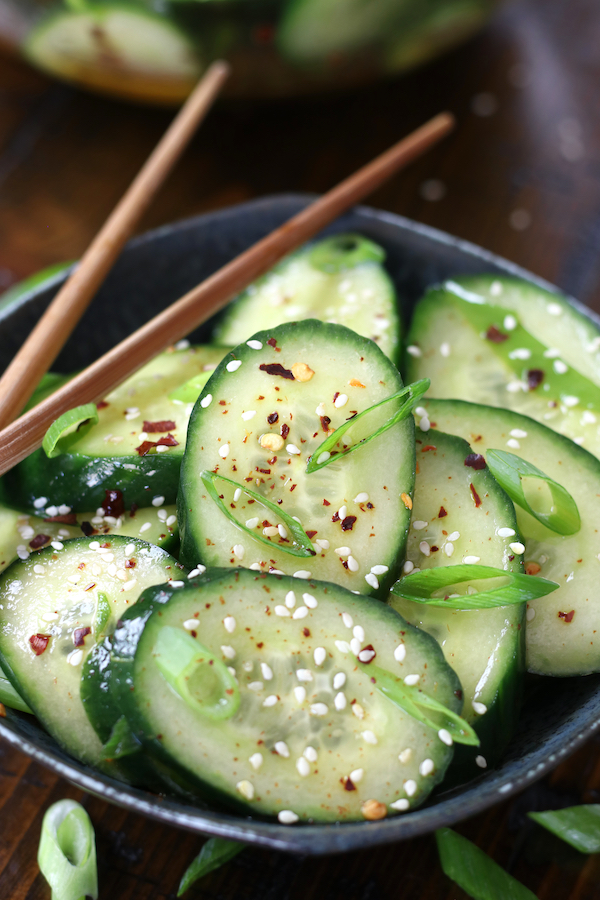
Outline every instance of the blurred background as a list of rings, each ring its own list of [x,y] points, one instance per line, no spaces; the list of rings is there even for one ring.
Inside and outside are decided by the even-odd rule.
[[[172,111],[213,57],[227,56],[235,69],[227,94],[216,106],[141,224],[140,230],[275,192],[322,192],[443,108],[453,110],[459,123],[453,135],[371,197],[372,205],[413,218],[483,246],[537,273],[600,311],[600,2],[593,0],[212,0],[0,0],[0,291],[43,267],[79,257],[168,125]],[[225,900],[305,900],[342,897],[351,900],[465,900],[440,872],[433,840],[424,838],[398,846],[317,861],[290,858],[263,851],[248,851],[194,889],[189,896]],[[599,858],[586,858],[527,826],[526,809],[547,808],[559,797],[570,802],[599,802],[600,784],[597,740],[528,792],[459,827],[545,900],[598,900]],[[172,898],[181,873],[198,849],[199,841],[92,799],[88,806],[98,834],[102,898]],[[0,896],[17,900],[48,900],[35,863],[41,806],[78,792],[11,747],[0,745]]]

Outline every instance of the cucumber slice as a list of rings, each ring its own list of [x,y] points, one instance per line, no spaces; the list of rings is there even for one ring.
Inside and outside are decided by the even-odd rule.
[[[15,562],[0,577],[0,665],[13,686],[53,737],[76,758],[117,775],[113,766],[103,761],[102,745],[89,722],[81,701],[79,687],[83,662],[98,638],[111,631],[126,608],[134,603],[144,587],[180,576],[181,568],[174,558],[159,548],[133,538],[112,535],[106,540],[83,538],[65,542],[61,551],[50,547],[24,561]]]
[[[530,462],[567,489],[577,504],[581,520],[581,531],[571,535],[560,535],[549,530],[528,513],[517,507],[518,530],[523,536],[526,549],[523,555],[526,571],[559,583],[561,587],[550,595],[528,603],[526,644],[527,666],[530,671],[540,674],[562,676],[587,674],[600,671],[600,610],[598,582],[600,567],[597,529],[600,518],[600,462],[585,450],[530,418],[512,412],[459,401],[430,400],[423,403],[432,426],[427,437],[434,442],[439,429],[459,434],[469,441],[476,451],[484,455],[488,449],[506,449]],[[527,488],[527,498],[542,505],[548,504],[543,482],[531,481]]]
[[[582,445],[596,456],[600,456],[600,436],[597,425],[600,414],[600,329],[559,296],[517,279],[457,278],[429,291],[417,306],[408,338],[410,349],[406,366],[409,378],[420,378],[424,372],[431,380],[431,394],[441,398],[454,398],[507,408],[528,415]]]
[[[50,460],[42,450],[35,451],[3,478],[7,499],[16,506],[36,512],[36,502],[45,497],[47,506],[67,506],[79,512],[102,507],[106,490],[122,491],[127,509],[133,504],[144,508],[160,495],[168,505],[175,502],[191,404],[171,399],[170,394],[194,377],[212,371],[223,356],[225,350],[209,347],[189,348],[164,352],[146,365],[98,404],[99,421],[63,454]],[[146,446],[169,438],[162,453],[155,445],[144,454]],[[155,432],[144,432],[144,422],[155,423]],[[177,444],[170,447],[169,433]]]
[[[385,604],[354,596],[338,586],[242,570],[213,570],[179,588],[165,586],[147,591],[136,606],[126,612],[113,636],[109,667],[111,695],[150,754],[179,770],[203,792],[212,792],[247,812],[278,815],[281,822],[353,820],[383,816],[418,805],[441,779],[452,754],[446,735],[411,718],[374,687],[368,665],[359,666],[349,641],[358,653],[370,645],[376,652],[376,665],[400,678],[414,675],[413,683],[455,712],[460,711],[459,682],[430,636],[412,627]],[[87,669],[101,696],[103,681]]]
[[[482,465],[467,442],[437,429],[417,439],[417,472],[411,529],[408,541],[405,572],[472,561],[513,572],[523,571],[522,557],[515,555],[509,545],[516,540],[517,523],[514,506],[487,468],[477,469],[467,462]],[[447,661],[458,674],[464,693],[463,717],[472,724],[481,740],[481,748],[460,747],[452,764],[456,779],[469,780],[482,768],[497,763],[508,744],[518,716],[525,665],[525,604],[482,610],[447,610],[406,600],[391,594],[388,602],[410,623],[428,632],[439,642]],[[502,537],[504,528],[513,534]]]
[[[240,295],[231,306],[215,332],[215,340],[224,346],[239,345],[259,328],[269,329],[284,323],[313,317],[346,326],[377,343],[385,354],[397,363],[399,348],[399,323],[394,285],[382,265],[386,251],[358,234],[341,234],[305,247],[285,260]]]
[[[196,47],[178,26],[166,18],[140,6],[124,3],[89,3],[82,11],[52,10],[30,33],[23,47],[24,54],[32,63],[57,76],[131,97],[159,100],[183,99],[203,71]]]
[[[396,393],[402,387],[398,371],[375,344],[343,327],[307,320],[259,333],[227,355],[208,382],[191,417],[178,497],[178,515],[182,538],[182,559],[192,567],[200,561],[206,565],[245,566],[263,571],[275,570],[338,582],[356,591],[385,596],[400,564],[409,523],[409,511],[403,498],[410,495],[414,481],[414,424],[410,415],[364,447],[314,472],[306,474],[307,461],[330,431],[345,423],[349,418]],[[246,486],[289,516],[298,518],[315,549],[303,558],[285,551],[293,548],[292,539],[279,516],[243,492]],[[344,445],[357,442],[385,422],[400,408],[400,401],[392,401],[359,422],[343,436]],[[214,483],[225,507],[240,525],[233,523],[213,500],[200,476],[206,470],[225,477],[241,487],[219,480]]]

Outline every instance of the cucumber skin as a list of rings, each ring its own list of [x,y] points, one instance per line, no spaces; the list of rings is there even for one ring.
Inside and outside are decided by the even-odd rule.
[[[97,697],[109,690],[109,697],[103,696],[100,702],[104,704],[104,716],[112,703],[114,720],[124,714],[134,734],[155,761],[174,774],[175,783],[209,804],[227,808],[246,816],[251,809],[257,815],[252,805],[218,789],[197,775],[193,775],[174,760],[157,737],[148,735],[143,713],[136,702],[135,685],[135,657],[138,647],[143,640],[145,628],[155,612],[160,616],[160,607],[169,603],[172,597],[184,597],[186,588],[172,588],[167,585],[158,585],[144,590],[135,605],[126,610],[119,623],[120,634],[115,633],[110,665],[112,671],[105,683],[93,673],[86,672],[85,678],[89,678],[88,703],[98,703]],[[431,636],[407,623],[398,612],[371,597],[360,597],[361,602],[371,605],[380,617],[389,618],[395,627],[400,623],[402,628],[428,646],[433,659],[446,673],[451,686],[451,696],[447,706],[459,715],[463,705],[461,684],[454,670],[448,665],[438,644]],[[255,572],[245,569],[211,568],[201,575],[187,581],[185,587],[209,586],[222,579],[228,581],[250,579],[257,581],[276,579],[288,588],[298,588],[299,580],[292,577]],[[337,592],[349,593],[337,584],[303,579],[300,583],[304,589],[320,587]],[[439,784],[445,775],[443,771],[436,776],[435,784]]]

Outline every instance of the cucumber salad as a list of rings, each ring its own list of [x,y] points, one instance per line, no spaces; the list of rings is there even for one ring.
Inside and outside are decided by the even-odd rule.
[[[0,701],[18,715],[33,714],[69,755],[129,784],[289,824],[375,820],[416,809],[436,787],[463,784],[499,762],[516,725],[527,671],[552,677],[600,672],[600,604],[596,597],[600,555],[600,330],[561,297],[515,278],[459,277],[428,289],[404,332],[383,249],[361,235],[345,234],[321,240],[294,253],[232,303],[214,327],[212,345],[178,344],[151,361],[101,402],[69,411],[50,427],[42,447],[0,480]],[[47,374],[32,403],[54,390],[69,376]]]

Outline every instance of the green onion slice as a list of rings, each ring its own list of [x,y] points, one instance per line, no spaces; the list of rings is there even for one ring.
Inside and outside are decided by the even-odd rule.
[[[134,734],[125,716],[121,716],[117,721],[113,727],[109,738],[103,746],[103,758],[107,760],[112,760],[121,758],[138,752],[141,748],[141,744]]]
[[[89,403],[67,411],[54,421],[45,434],[42,446],[48,458],[53,458],[67,452],[71,445],[80,440],[83,435],[99,420],[96,404]]]
[[[182,878],[178,890],[177,897],[181,897],[197,880],[207,875],[233,858],[245,848],[244,844],[220,838],[210,838],[203,846],[200,852],[187,869]]]
[[[275,504],[246,486],[215,472],[205,471],[200,474],[209,494],[219,508],[237,527],[255,540],[268,546],[271,550],[275,548],[296,557],[311,557],[317,555],[313,544],[299,523]],[[273,542],[255,530],[249,528],[235,517],[218,492],[215,483],[217,479],[240,490],[277,517],[287,530],[292,540],[291,546],[281,541]]]
[[[347,233],[330,237],[321,241],[312,248],[309,253],[309,261],[314,268],[327,273],[338,273],[364,263],[383,263],[386,255],[382,247],[358,234]]]
[[[94,829],[87,813],[81,805],[71,800],[62,800],[52,805],[44,815],[38,853],[38,862],[42,873],[52,889],[52,900],[83,900],[87,897],[98,899],[97,867]]]
[[[528,813],[529,817],[578,850],[583,853],[600,853],[600,804],[589,804],[566,808],[560,810]]]
[[[15,689],[0,667],[0,701],[4,706],[32,714],[31,710]]]
[[[486,459],[488,467],[495,478],[514,503],[521,507],[549,529],[561,535],[570,535],[579,531],[581,524],[578,508],[573,498],[563,486],[552,479],[534,465],[509,452],[498,450],[489,450]],[[550,491],[552,502],[550,512],[544,512],[533,508],[527,500],[523,486],[523,478],[531,478],[544,481]]]
[[[213,372],[214,371],[204,371],[198,373],[186,382],[173,390],[168,396],[169,400],[184,403],[195,403]]]
[[[442,828],[435,832],[436,839],[441,865],[445,875],[461,887],[473,900],[536,900],[535,895],[520,882],[511,876],[471,841],[448,828]]]
[[[378,691],[388,698],[391,702],[413,718],[425,725],[438,731],[444,727],[456,743],[478,746],[480,741],[472,727],[461,717],[417,687],[406,685],[402,679],[371,663],[356,662],[360,669],[373,680]]]
[[[306,468],[307,474],[320,470],[331,463],[336,462],[375,439],[399,422],[408,417],[417,403],[430,386],[430,379],[421,379],[357,414],[340,426],[322,442],[309,459]],[[361,420],[386,404],[400,400],[404,400],[395,414],[370,434],[344,449],[338,451],[334,449],[346,432]]]
[[[105,632],[112,613],[112,608],[110,602],[106,593],[102,592],[98,592],[98,596],[96,609],[93,624],[94,637],[98,640]]]
[[[537,599],[554,591],[560,586],[556,583],[539,577],[510,572],[499,568],[474,564],[460,564],[451,566],[442,566],[407,575],[402,578],[392,586],[391,592],[404,599],[444,608],[463,610],[486,609],[522,603]],[[488,579],[501,579],[503,583],[484,590],[457,595],[456,588],[462,588],[466,591],[473,586],[473,582]],[[449,596],[448,588],[452,589]]]

